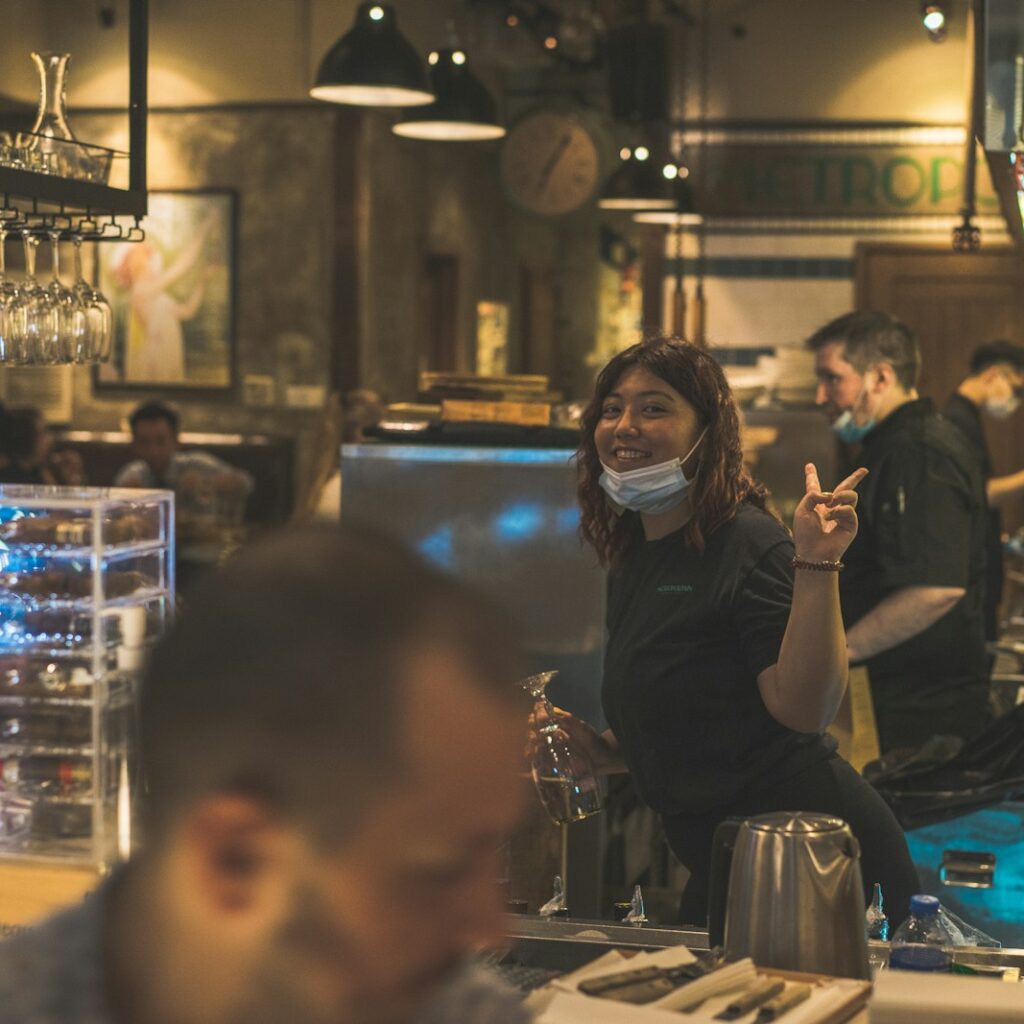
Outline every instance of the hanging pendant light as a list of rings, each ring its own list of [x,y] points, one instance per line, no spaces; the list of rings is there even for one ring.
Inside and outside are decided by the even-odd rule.
[[[502,138],[507,132],[500,123],[494,99],[478,77],[469,69],[465,52],[455,47],[432,52],[429,57],[431,83],[437,98],[433,103],[406,111],[401,121],[393,126],[393,131],[400,136],[417,139],[451,141],[480,141]]]
[[[360,4],[352,29],[339,39],[323,59],[310,93],[314,98],[337,103],[377,107],[417,106],[433,103],[434,98],[425,64],[415,50],[399,32],[393,7],[389,4],[365,2]]]
[[[634,210],[673,210],[677,202],[672,185],[677,172],[675,165],[661,163],[655,159],[649,148],[643,144],[632,147],[624,147],[620,152],[621,164],[607,182],[598,201],[598,206],[603,209]]]

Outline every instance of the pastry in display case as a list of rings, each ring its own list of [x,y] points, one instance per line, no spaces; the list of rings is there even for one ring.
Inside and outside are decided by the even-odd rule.
[[[136,779],[134,729],[137,681],[147,648],[166,630],[174,611],[174,505],[171,491],[6,485],[0,487],[0,857],[76,862],[102,869],[127,856],[131,845],[133,800]]]

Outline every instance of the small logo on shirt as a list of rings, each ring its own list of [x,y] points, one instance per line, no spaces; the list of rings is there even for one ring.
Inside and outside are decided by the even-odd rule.
[[[689,584],[662,584],[657,587],[657,593],[689,593],[693,592],[693,586]]]

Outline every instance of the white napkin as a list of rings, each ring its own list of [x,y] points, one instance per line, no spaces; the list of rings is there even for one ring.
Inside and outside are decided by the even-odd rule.
[[[1017,984],[1002,984],[992,979],[931,973],[888,970],[880,973],[875,980],[873,997],[870,1004],[870,1019],[873,1024],[956,1024],[967,1021],[971,1024],[999,1024],[1011,1022],[1018,1024],[1024,1017],[1024,986]]]

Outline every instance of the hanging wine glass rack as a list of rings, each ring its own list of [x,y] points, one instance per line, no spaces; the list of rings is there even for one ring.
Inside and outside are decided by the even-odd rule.
[[[147,211],[146,162],[148,34],[148,0],[128,0],[129,63],[129,154],[119,154],[93,145],[62,142],[60,146],[71,147],[85,159],[94,161],[102,154],[108,154],[107,159],[126,158],[128,165],[128,188],[111,187],[102,181],[68,176],[26,166],[0,166],[0,222],[12,232],[28,231],[42,236],[57,228],[65,237],[77,236],[90,241],[139,241],[145,236],[140,224]]]

